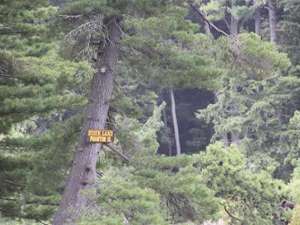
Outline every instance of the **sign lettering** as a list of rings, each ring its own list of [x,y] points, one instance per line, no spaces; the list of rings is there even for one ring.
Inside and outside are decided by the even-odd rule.
[[[114,134],[112,130],[105,130],[89,129],[88,131],[89,141],[92,143],[108,143],[113,142],[113,140]]]

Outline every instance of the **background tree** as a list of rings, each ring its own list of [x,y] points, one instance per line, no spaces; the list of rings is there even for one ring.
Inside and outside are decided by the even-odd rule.
[[[283,29],[283,31],[279,32],[280,40],[280,45],[288,52],[292,62],[297,65],[299,62],[299,37],[299,20],[300,22],[299,16],[297,12],[298,12],[300,6],[298,1],[282,1],[284,12],[282,21],[280,21],[280,25]],[[291,38],[286,38],[289,37]]]
[[[52,191],[60,186],[52,183],[50,188],[48,179],[63,176],[59,170],[63,165],[63,157],[59,161],[54,161],[59,158],[58,153],[62,156],[61,151],[51,152],[44,143],[55,143],[55,140],[68,141],[62,137],[67,132],[60,127],[61,136],[52,134],[54,131],[46,133],[50,127],[57,122],[61,123],[69,117],[70,112],[79,110],[85,103],[84,93],[85,79],[91,70],[87,64],[82,62],[76,64],[70,61],[65,60],[58,55],[58,45],[49,36],[49,27],[56,12],[56,8],[48,5],[47,1],[4,1],[1,5],[1,57],[0,96],[2,104],[0,108],[1,150],[1,196],[1,213],[6,216],[32,218],[38,219],[50,217],[57,203],[57,192]],[[47,161],[53,157],[53,161]],[[49,141],[50,136],[54,139]],[[37,181],[36,185],[32,185]]]

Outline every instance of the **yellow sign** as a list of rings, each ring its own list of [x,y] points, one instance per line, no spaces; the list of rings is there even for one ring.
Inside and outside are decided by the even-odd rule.
[[[89,141],[92,143],[108,143],[113,142],[113,131],[111,130],[103,130],[89,129],[88,131]]]

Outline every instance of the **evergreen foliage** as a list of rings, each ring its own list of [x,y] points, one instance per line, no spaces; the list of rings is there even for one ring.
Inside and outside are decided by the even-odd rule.
[[[72,131],[70,122],[64,123],[68,115],[81,109],[86,102],[85,96],[87,83],[92,70],[86,62],[75,63],[64,59],[58,55],[58,43],[48,37],[50,33],[50,26],[57,9],[49,5],[47,1],[6,1],[1,4],[1,30],[0,91],[1,106],[0,110],[1,150],[0,154],[1,160],[1,175],[0,195],[1,215],[13,217],[39,219],[46,219],[51,217],[59,199],[57,190],[61,187],[64,176],[60,168],[66,169],[65,160],[69,160],[68,151],[62,151],[69,143],[67,139],[71,140],[69,135]],[[59,126],[52,126],[59,121]],[[52,183],[55,179],[59,183]]]
[[[50,223],[57,208],[65,187],[65,181],[73,164],[72,157],[79,138],[90,86],[100,52],[110,42],[106,25],[108,19],[114,16],[121,20],[122,39],[118,45],[120,54],[116,68],[110,68],[115,72],[113,97],[107,103],[110,107],[105,128],[115,130],[115,143],[102,146],[97,165],[96,195],[85,193],[96,199],[95,205],[81,216],[78,225],[146,225],[205,224],[209,221],[221,221],[228,225],[299,225],[300,218],[299,167],[300,80],[299,65],[299,2],[295,0],[279,1],[277,5],[279,41],[277,45],[269,42],[266,25],[268,19],[266,1],[229,1],[127,0],[94,0],[56,1],[61,8],[53,6],[46,0],[3,0],[0,4],[0,216],[0,224],[12,225]],[[192,143],[185,144],[184,154],[172,157],[157,153],[162,138],[171,143],[172,129],[162,117],[163,112],[169,112],[161,93],[170,89],[204,89],[215,93],[215,101],[207,107],[196,112],[197,118],[213,126],[213,135],[209,145],[205,148],[210,137],[201,126],[182,131],[193,136]],[[182,102],[176,108],[179,115],[192,123],[198,124],[186,104]],[[252,33],[256,12],[260,9],[262,31],[260,35]],[[191,6],[196,6],[201,18],[191,15]],[[287,207],[282,202],[290,202],[294,206]]]
[[[216,191],[216,196],[222,197],[222,205],[231,218],[231,224],[272,224],[273,215],[276,211],[276,205],[285,194],[285,186],[282,181],[273,179],[269,172],[263,170],[258,172],[254,172],[246,166],[247,164],[245,154],[234,145],[228,148],[224,148],[220,142],[213,145],[210,145],[205,153],[203,153],[202,165],[200,164],[201,171],[209,188]]]
[[[299,1],[289,0],[284,0],[286,1],[282,1],[282,3],[284,10],[284,20],[280,23],[282,24],[283,32],[281,33],[282,39],[282,43],[283,47],[289,54],[293,63],[298,64],[299,64],[299,58],[300,54],[299,45],[300,23],[299,13],[300,5]]]

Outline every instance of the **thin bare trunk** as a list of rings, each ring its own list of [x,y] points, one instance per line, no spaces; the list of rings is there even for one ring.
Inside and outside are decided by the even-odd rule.
[[[240,144],[240,140],[239,135],[238,133],[232,132],[232,143],[238,145]]]
[[[176,104],[174,94],[174,92],[172,88],[170,90],[171,106],[171,110],[172,118],[173,122],[174,132],[176,147],[176,155],[180,155],[181,153],[180,137],[179,134],[178,124],[176,112]]]
[[[260,29],[261,17],[260,12],[260,8],[257,8],[255,12],[255,33],[258,35],[260,35],[260,31],[261,33]]]
[[[211,35],[211,33],[209,25],[206,21],[204,25],[205,33],[205,34],[210,35]]]
[[[95,64],[96,72],[91,83],[91,90],[89,98],[89,102],[87,107],[84,121],[81,132],[79,143],[76,150],[71,171],[58,210],[54,217],[53,225],[60,225],[75,224],[78,219],[87,208],[93,205],[95,201],[96,185],[96,164],[98,156],[98,151],[101,147],[101,144],[89,143],[87,135],[88,129],[103,129],[106,123],[110,100],[112,95],[113,85],[113,71],[117,62],[118,52],[118,43],[121,35],[119,25],[120,19],[115,16],[109,18],[105,21],[106,27],[109,34],[109,39],[105,48],[100,50],[98,59]]]
[[[204,21],[204,26],[205,34],[209,36],[212,35],[211,32],[209,23],[206,21]],[[205,19],[206,17],[207,19],[207,16],[205,12],[203,14]]]
[[[222,137],[223,142],[225,146],[229,146],[230,144],[231,139],[230,141],[231,136],[229,135],[232,135],[228,132],[227,132],[223,134]]]
[[[276,6],[274,0],[268,0],[268,4],[269,20],[270,37],[270,41],[273,43],[276,43],[277,39],[276,24],[277,26],[276,10]]]
[[[258,35],[260,35],[261,31],[260,32],[261,26],[261,18],[260,7],[257,7],[255,11],[255,15],[254,13],[255,19],[254,17],[255,23],[255,33]]]
[[[230,28],[230,34],[234,36],[236,36],[238,33],[238,20],[236,19],[232,16],[231,15]]]
[[[171,142],[169,130],[168,125],[167,118],[166,109],[164,109],[163,112],[163,120],[164,124],[167,137],[168,154],[170,157],[172,154],[172,142]]]

